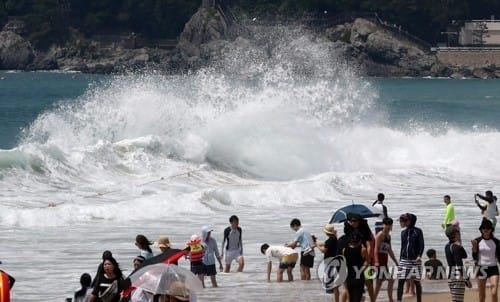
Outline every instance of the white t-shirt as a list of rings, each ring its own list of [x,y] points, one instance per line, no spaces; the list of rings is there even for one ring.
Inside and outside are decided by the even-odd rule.
[[[478,247],[479,251],[479,255],[478,264],[482,266],[496,266],[497,264],[496,253],[496,246],[494,241],[490,239],[486,240],[487,239],[482,239],[479,243]]]
[[[384,218],[383,206],[382,204],[377,202],[376,204],[372,206],[372,211],[374,214],[378,214],[376,222],[382,222],[385,217]]]
[[[288,256],[293,254],[297,254],[298,253],[294,250],[288,247],[282,246],[270,246],[266,251],[265,255],[267,259],[268,262],[273,260],[271,259],[274,257],[280,259],[283,257]]]
[[[497,206],[496,201],[492,201],[494,202],[488,203],[486,210],[485,216],[490,219],[494,219],[497,215]]]
[[[93,289],[90,287],[89,286],[86,290],[85,294],[82,296],[77,297],[74,302],[88,302],[90,299],[91,294]]]
[[[130,302],[152,302],[153,300],[153,295],[146,292],[141,288],[136,288],[132,294]]]

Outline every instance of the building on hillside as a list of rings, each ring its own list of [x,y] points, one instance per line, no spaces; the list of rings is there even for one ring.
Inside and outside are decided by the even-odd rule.
[[[460,29],[458,43],[463,46],[500,46],[500,20],[494,20],[492,17],[492,20],[477,20],[465,21],[464,26]]]

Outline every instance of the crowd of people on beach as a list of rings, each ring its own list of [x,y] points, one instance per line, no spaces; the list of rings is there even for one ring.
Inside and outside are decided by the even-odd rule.
[[[399,216],[401,230],[399,259],[393,251],[391,234],[393,223],[384,204],[385,194],[379,193],[371,208],[372,216],[377,215],[373,233],[368,223],[367,217],[360,213],[347,213],[343,225],[343,235],[338,238],[335,225],[330,223],[324,226],[323,231],[328,238],[322,243],[305,228],[297,217],[291,220],[290,227],[295,233],[293,240],[284,245],[261,244],[260,252],[266,256],[266,281],[272,282],[273,259],[277,259],[276,282],[282,282],[285,270],[289,281],[294,281],[293,270],[299,262],[301,280],[311,280],[311,270],[315,263],[315,252],[323,254],[321,281],[327,293],[332,295],[332,301],[376,301],[383,283],[387,281],[387,297],[390,302],[394,301],[393,295],[394,283],[397,282],[396,301],[403,301],[404,293],[416,295],[416,301],[422,301],[422,279],[447,279],[452,301],[464,301],[465,288],[472,286],[470,277],[476,277],[479,301],[486,301],[486,285],[489,280],[492,301],[497,301],[497,292],[499,273],[497,263],[500,259],[500,241],[493,236],[498,212],[496,198],[490,190],[483,195],[475,193],[474,198],[483,215],[479,228],[480,236],[471,241],[474,266],[471,272],[464,262],[468,255],[462,244],[459,221],[455,217],[455,211],[449,195],[444,195],[445,214],[441,225],[449,241],[443,247],[448,269],[436,258],[436,250],[430,249],[426,252],[428,260],[423,264],[424,246],[424,233],[416,226],[417,216],[411,213],[404,213]],[[187,242],[185,249],[172,249],[168,236],[162,236],[153,244],[162,251],[154,257],[151,247],[153,243],[141,234],[135,236],[139,254],[133,261],[134,271],[155,263],[167,263],[175,265],[180,258],[184,257],[190,261],[190,270],[205,287],[205,276],[209,277],[213,288],[218,286],[216,276],[218,270],[229,273],[233,262],[237,262],[237,272],[242,272],[245,264],[243,254],[242,230],[237,215],[229,217],[230,225],[224,231],[221,249],[211,234],[213,230],[211,226],[202,226],[201,235],[193,234]],[[94,279],[87,274],[83,274],[80,281],[82,288],[75,293],[73,302],[100,301],[130,301],[134,302],[159,301],[196,301],[196,293],[191,291],[180,282],[174,283],[168,293],[160,295],[132,287],[129,278],[125,278],[117,262],[109,251],[105,251]],[[389,267],[389,259],[394,263]]]
[[[239,224],[239,218],[234,214],[229,219],[230,225],[225,230],[220,252],[216,239],[211,236],[213,228],[207,225],[201,228],[201,236],[194,234],[187,241],[183,249],[172,248],[169,236],[160,236],[157,241],[153,243],[144,235],[138,234],[135,239],[135,244],[139,250],[139,254],[133,260],[133,271],[129,276],[125,277],[118,263],[110,251],[103,251],[102,260],[98,267],[94,279],[87,273],[82,274],[80,279],[81,289],[76,291],[73,298],[68,298],[67,301],[82,302],[116,302],[120,301],[143,302],[153,302],[196,301],[196,293],[190,290],[181,277],[175,276],[176,280],[169,280],[167,290],[163,293],[150,292],[142,288],[133,286],[131,276],[150,265],[160,264],[177,265],[178,261],[183,257],[189,260],[191,273],[197,276],[203,287],[205,287],[205,276],[209,277],[213,287],[218,287],[216,276],[218,270],[226,272],[230,271],[233,262],[238,263],[237,272],[242,272],[244,267],[242,236],[242,230]],[[151,249],[152,244],[161,251],[156,256]],[[165,281],[161,276],[158,280]]]

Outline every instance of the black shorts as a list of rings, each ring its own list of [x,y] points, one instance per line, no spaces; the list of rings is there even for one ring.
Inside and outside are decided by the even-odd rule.
[[[196,275],[200,275],[205,274],[205,267],[203,263],[203,262],[199,261],[201,262],[191,262],[191,272]]]
[[[499,275],[499,271],[498,266],[478,266],[477,275],[478,278],[483,279],[488,278],[495,275]]]
[[[314,265],[314,256],[310,255],[311,254],[304,256],[302,251],[301,254],[300,265],[302,265],[306,267],[312,268]]]
[[[216,265],[214,264],[212,265],[204,265],[204,269],[206,277],[207,276],[213,276],[217,274]]]
[[[296,263],[284,263],[280,262],[279,264],[279,268],[282,269],[286,269],[290,267],[293,268],[295,267]]]

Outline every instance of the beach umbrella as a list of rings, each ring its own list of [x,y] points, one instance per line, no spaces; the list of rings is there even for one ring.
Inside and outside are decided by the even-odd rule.
[[[172,248],[155,256],[145,260],[140,266],[139,269],[146,266],[159,263],[172,264],[177,264],[179,259],[188,254],[189,253],[189,249],[182,249],[184,250],[176,249],[172,249]],[[131,273],[134,274],[134,272]]]
[[[350,214],[356,214],[364,218],[376,217],[380,214],[374,213],[368,208],[364,205],[360,204],[350,204],[352,205],[345,206],[335,211],[330,220],[329,223],[338,223],[343,222],[347,220],[347,215]]]
[[[179,250],[181,249],[169,249],[164,252],[146,260],[136,269],[122,282],[122,286],[124,289],[123,295],[126,297],[130,296],[131,293],[135,287],[132,286],[131,280],[135,275],[137,273],[142,269],[153,265],[160,264],[164,264],[177,265],[178,260],[190,251],[187,249]]]
[[[146,291],[155,294],[189,297],[191,292],[200,292],[203,288],[202,283],[191,271],[173,264],[157,263],[140,268],[133,274],[129,277],[132,283],[132,287],[141,288]]]

